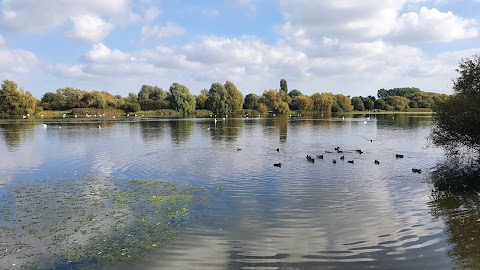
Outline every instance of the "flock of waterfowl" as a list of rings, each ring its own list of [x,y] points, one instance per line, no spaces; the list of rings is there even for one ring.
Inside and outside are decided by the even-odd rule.
[[[333,153],[341,154],[345,152],[339,148],[341,147],[335,147],[335,152],[329,151],[325,151],[326,154]],[[306,155],[306,157],[307,161],[311,163],[315,163],[315,158],[309,155]],[[316,155],[316,159],[324,160],[325,158],[324,154]],[[423,171],[420,169],[416,168],[412,168],[412,172],[416,173],[420,173]],[[396,159],[404,158],[404,155],[400,154],[395,154]],[[356,149],[355,152],[359,154],[363,154],[365,152],[360,149]],[[283,163],[274,163],[273,165],[276,167],[281,167]],[[347,163],[353,164],[356,162],[353,160],[347,160]],[[379,165],[380,161],[376,159],[375,158],[374,163],[374,164]],[[345,156],[343,154],[341,157],[340,155],[340,160],[345,160]],[[333,165],[337,163],[337,160],[334,158],[332,161]],[[278,147],[276,150],[278,153],[280,150]]]

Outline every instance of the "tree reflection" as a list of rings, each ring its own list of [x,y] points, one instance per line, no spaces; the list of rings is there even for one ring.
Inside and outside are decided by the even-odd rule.
[[[210,133],[213,139],[217,141],[219,140],[223,140],[231,142],[235,142],[242,129],[244,121],[242,118],[228,118],[220,120],[212,126],[211,130],[210,128]]]
[[[460,269],[480,269],[480,199],[478,183],[480,176],[479,169],[465,170],[461,170],[453,169],[448,166],[443,166],[432,174],[432,180],[433,186],[431,194],[431,211],[433,216],[444,219],[448,236],[448,241],[451,245],[448,255],[454,260]],[[473,185],[468,183],[474,183]]]
[[[141,121],[140,123],[141,129],[141,133],[145,141],[148,141],[160,139],[165,135],[165,127],[167,127],[168,123],[169,122],[163,121]]]
[[[186,141],[190,138],[195,122],[192,120],[185,120],[179,119],[181,120],[171,120],[170,122],[171,132],[172,142],[176,144],[179,144]]]
[[[22,142],[22,141],[26,140],[29,136],[33,136],[33,131],[36,123],[32,123],[13,123],[0,126],[0,129],[3,135],[6,145],[9,150],[13,151],[19,148]]]

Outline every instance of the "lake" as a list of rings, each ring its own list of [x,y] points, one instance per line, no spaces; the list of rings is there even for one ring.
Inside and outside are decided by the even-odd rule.
[[[478,193],[461,195],[437,193],[430,174],[444,161],[444,151],[428,146],[427,138],[432,124],[431,115],[397,114],[371,115],[287,117],[207,119],[168,119],[144,117],[32,119],[0,120],[0,269],[7,269],[387,269],[480,269],[480,218]],[[315,162],[308,161],[306,155],[311,155]],[[420,168],[421,174],[411,171]]]

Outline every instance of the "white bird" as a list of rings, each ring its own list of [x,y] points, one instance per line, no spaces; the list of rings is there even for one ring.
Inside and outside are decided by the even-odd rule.
[[[63,114],[63,118],[67,117],[66,116],[66,114]]]
[[[101,129],[101,126],[99,124],[98,129]]]
[[[367,124],[367,121],[365,120],[362,122],[365,124]]]
[[[43,123],[42,124],[42,128],[47,128],[47,124]]]
[[[25,117],[27,116],[23,115],[23,119],[27,118]]]

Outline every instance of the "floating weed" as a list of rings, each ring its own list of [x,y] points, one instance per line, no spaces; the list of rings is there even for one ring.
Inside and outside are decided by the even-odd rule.
[[[38,181],[26,185],[20,185],[10,189],[6,196],[0,198],[0,231],[2,246],[7,252],[0,253],[0,265],[10,265],[13,261],[22,269],[96,269],[100,266],[111,266],[138,261],[150,260],[158,254],[157,250],[166,246],[182,229],[187,222],[191,222],[193,209],[207,200],[209,191],[202,188],[171,184],[150,180],[126,180],[86,177],[79,181],[66,182]]]

